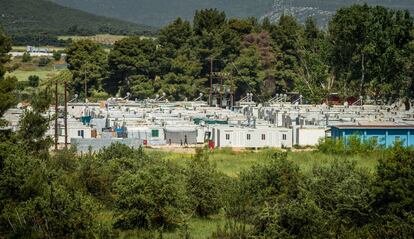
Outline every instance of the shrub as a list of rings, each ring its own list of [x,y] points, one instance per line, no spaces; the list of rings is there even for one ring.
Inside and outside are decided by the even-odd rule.
[[[257,217],[257,221],[254,223],[256,234],[268,238],[340,238],[338,237],[350,238],[354,235],[358,235],[362,237],[367,237],[366,231],[363,230],[364,226],[371,222],[373,214],[371,204],[373,200],[372,188],[373,178],[368,172],[357,168],[355,163],[344,161],[336,161],[331,165],[315,165],[311,174],[305,176],[303,181],[300,181],[298,187],[300,190],[297,197],[285,202],[273,204],[265,203]]]
[[[61,59],[62,55],[62,53],[58,51],[54,51],[56,52],[53,52],[53,58],[55,61],[59,61]]]
[[[187,189],[192,206],[193,209],[198,216],[205,217],[218,212],[223,205],[222,195],[225,194],[221,185],[221,174],[218,173],[216,165],[212,164],[209,160],[208,150],[204,149],[198,148],[195,157],[188,162],[186,173]]]
[[[241,173],[239,182],[235,186],[233,194],[234,195],[230,200],[227,210],[227,214],[233,218],[245,220],[250,223],[254,222],[255,218],[261,210],[264,204],[268,204],[273,205],[283,201],[288,201],[296,198],[299,191],[299,187],[298,183],[301,177],[299,173],[299,168],[287,159],[287,153],[273,153],[272,158],[268,159],[265,163],[253,166],[250,170]]]
[[[40,67],[44,67],[48,65],[51,61],[49,58],[45,57],[40,57],[42,58],[39,58],[38,62],[38,66]]]
[[[31,53],[25,52],[22,57],[22,62],[27,63],[25,62],[30,62],[32,59],[31,55],[29,54]]]
[[[336,139],[328,138],[322,139],[319,143],[317,147],[318,151],[326,154],[343,155],[365,154],[370,153],[383,149],[383,146],[379,144],[374,138],[367,140],[362,140],[357,134],[352,136],[348,137],[346,142],[342,139]]]
[[[189,210],[188,199],[186,195],[183,176],[176,172],[174,168],[163,162],[159,162],[146,165],[138,171],[132,172],[123,172],[115,183],[115,191],[117,194],[115,202],[116,221],[115,226],[124,229],[139,229],[170,228],[177,225],[182,221],[183,217]]]
[[[39,76],[35,75],[32,75],[28,77],[28,85],[31,87],[38,87],[40,80]]]

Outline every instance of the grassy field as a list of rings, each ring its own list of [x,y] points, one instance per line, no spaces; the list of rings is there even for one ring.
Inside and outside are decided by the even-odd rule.
[[[217,166],[218,170],[231,177],[237,177],[239,173],[252,167],[253,165],[261,163],[263,158],[276,151],[269,149],[265,150],[237,152],[230,149],[225,149],[221,150],[217,150],[211,153],[210,157]],[[342,156],[338,156],[328,155],[314,151],[306,151],[302,152],[288,152],[288,158],[297,164],[302,172],[305,173],[309,172],[314,164],[329,164],[336,160],[348,160],[355,161],[358,167],[364,168],[372,172],[374,171],[378,161],[379,155],[372,155],[367,157],[366,155]],[[155,150],[147,150],[152,154],[161,154],[161,156],[167,160],[175,161],[181,165],[185,165],[186,161],[190,160],[193,155],[184,153],[172,153],[162,152]]]
[[[60,47],[48,46],[41,46],[38,48],[47,48],[52,51],[64,51],[65,49],[64,47]],[[26,46],[13,46],[12,49],[13,52],[25,52],[26,50]]]
[[[45,67],[47,68],[39,68],[32,70],[17,70],[11,73],[7,73],[6,76],[13,76],[17,78],[19,82],[20,81],[27,81],[28,77],[32,75],[36,75],[40,77],[40,79],[45,80],[52,78],[57,75],[59,74],[60,70],[56,70],[50,67]]]
[[[100,34],[101,35],[87,36],[59,36],[58,39],[62,40],[66,40],[71,39],[75,41],[78,40],[88,39],[101,44],[108,45],[112,45],[116,42],[128,36],[118,35]],[[144,36],[141,36],[141,39],[146,39],[151,37]]]

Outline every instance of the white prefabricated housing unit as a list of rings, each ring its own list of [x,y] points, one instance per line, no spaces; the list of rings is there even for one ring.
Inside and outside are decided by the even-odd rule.
[[[70,142],[72,138],[73,139],[88,139],[92,138],[92,129],[89,127],[82,124],[77,124],[73,125],[69,124],[68,127],[68,142]],[[60,130],[59,135],[58,142],[60,143],[64,143],[65,138],[64,129],[63,125],[60,125],[59,132]]]
[[[293,129],[293,143],[294,145],[305,146],[317,146],[320,140],[325,138],[326,136],[326,128],[322,127],[306,127],[294,126]]]
[[[260,127],[256,128],[244,127],[222,126],[217,126],[213,128],[212,137],[216,147],[221,148],[225,147],[236,148],[256,148],[273,147],[277,148],[286,147],[292,147],[292,129],[285,128],[267,127]]]
[[[166,143],[165,138],[164,130],[162,127],[154,125],[148,125],[150,126],[132,127],[127,127],[128,137],[129,138],[133,138],[143,140],[147,140],[147,143],[151,145],[163,145]]]

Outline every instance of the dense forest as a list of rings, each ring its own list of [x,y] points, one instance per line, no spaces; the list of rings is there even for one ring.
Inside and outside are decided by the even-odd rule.
[[[192,24],[179,18],[170,24],[161,29],[157,39],[142,39],[138,37],[131,37],[118,41],[107,55],[100,46],[89,41],[78,41],[67,49],[67,59],[74,77],[72,92],[82,92],[82,83],[86,79],[89,83],[90,93],[104,91],[113,95],[118,94],[124,96],[129,91],[134,98],[144,99],[165,92],[170,100],[194,99],[201,93],[207,93],[209,86],[210,67],[215,72],[224,73],[223,82],[231,87],[237,99],[249,92],[254,93],[254,101],[263,102],[279,93],[295,92],[303,95],[304,99],[310,103],[320,103],[329,95],[334,93],[345,98],[363,96],[370,99],[387,103],[392,103],[400,99],[406,101],[413,96],[414,42],[413,18],[408,11],[398,11],[380,7],[371,7],[367,5],[355,5],[340,10],[334,15],[326,32],[320,29],[311,17],[302,25],[293,16],[283,15],[277,22],[271,23],[268,18],[259,22],[254,18],[242,19],[226,18],[225,13],[214,9],[197,11]],[[221,80],[215,78],[215,83]]]
[[[0,0],[0,23],[4,28],[6,32],[12,36],[14,45],[23,45],[36,43],[36,45],[61,45],[64,43],[57,40],[57,36],[62,35],[92,35],[104,33],[118,35],[151,35],[156,33],[156,29],[148,26],[133,23],[106,17],[98,16],[78,10],[68,8],[56,4],[46,0],[15,0],[11,1],[7,0]]]

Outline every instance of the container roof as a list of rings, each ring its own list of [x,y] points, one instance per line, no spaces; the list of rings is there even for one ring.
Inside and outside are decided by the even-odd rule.
[[[412,124],[407,124],[388,122],[371,122],[369,123],[347,124],[346,124],[331,126],[332,128],[345,129],[414,129],[414,125]]]

